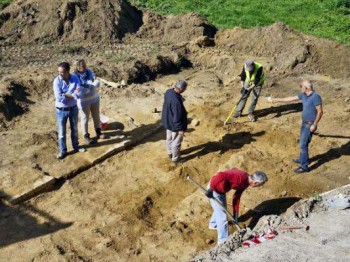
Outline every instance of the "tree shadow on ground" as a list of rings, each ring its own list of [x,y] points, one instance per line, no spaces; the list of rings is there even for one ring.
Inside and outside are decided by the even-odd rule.
[[[308,167],[312,170],[316,169],[322,165],[328,162],[339,158],[342,156],[346,155],[350,155],[350,141],[348,141],[348,142],[344,144],[337,148],[333,148],[322,154],[317,155],[311,158],[310,159],[310,163],[317,162]]]
[[[16,206],[11,206],[0,202],[0,249],[6,246],[22,241],[45,235],[64,229],[72,225],[72,222],[67,223],[61,222],[47,213],[36,208],[30,204],[26,203],[21,204]],[[9,197],[0,191],[1,196],[5,198]],[[42,223],[38,221],[46,221]]]
[[[258,222],[260,218],[266,215],[280,215],[285,212],[288,208],[301,199],[302,198],[294,197],[290,197],[286,198],[280,198],[268,200],[261,203],[254,208],[243,215],[239,217],[239,222],[244,222],[250,219],[251,219],[248,226],[250,228],[254,228],[255,226]]]
[[[28,106],[36,103],[28,99],[29,93],[26,91],[29,89],[21,84],[11,81],[9,88],[9,94],[4,95],[3,99],[3,103],[0,104],[0,112],[2,112],[7,120],[10,121],[15,117],[22,115],[28,111]]]
[[[283,115],[300,112],[302,111],[302,103],[295,103],[293,104],[287,104],[281,105],[274,107],[266,108],[258,110],[255,111],[255,115],[259,118],[267,116],[271,114],[277,114],[273,117],[275,118],[280,117]]]
[[[231,149],[238,149],[242,147],[246,144],[250,144],[251,142],[255,141],[254,137],[265,135],[265,131],[261,131],[254,134],[252,134],[249,132],[240,132],[233,134],[225,134],[220,141],[209,142],[189,148],[181,151],[183,161],[187,161],[197,157],[200,157],[210,153],[218,151],[222,154]]]

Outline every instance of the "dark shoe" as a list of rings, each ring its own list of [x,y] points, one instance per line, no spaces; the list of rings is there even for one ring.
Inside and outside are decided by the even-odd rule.
[[[172,154],[168,154],[168,158],[171,159],[172,159]]]
[[[294,172],[299,174],[302,173],[309,172],[309,169],[307,168],[305,169],[300,166],[299,168],[298,166],[298,168],[294,170]]]
[[[104,134],[102,134],[101,129],[102,128],[97,128],[95,129],[96,133],[96,136],[97,140],[100,139],[105,139],[108,137]]]
[[[255,122],[256,122],[256,117],[252,114],[248,114],[248,117],[250,121]]]
[[[90,138],[90,134],[88,133],[84,135],[84,140],[86,145],[90,145],[94,143],[94,140]]]
[[[241,112],[237,112],[231,117],[235,118],[239,118],[241,116]]]
[[[292,161],[293,163],[300,164],[300,160],[298,159],[292,159]]]
[[[59,152],[61,153],[57,154],[56,158],[59,160],[64,159],[66,157],[67,153]]]
[[[172,161],[175,165],[179,165],[185,162],[182,158],[178,158],[176,161]]]

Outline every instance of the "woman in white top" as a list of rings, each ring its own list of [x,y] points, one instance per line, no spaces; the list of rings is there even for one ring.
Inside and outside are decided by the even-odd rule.
[[[77,104],[80,112],[81,120],[81,124],[85,142],[88,145],[92,144],[96,141],[92,140],[88,131],[88,123],[91,111],[92,117],[96,134],[96,139],[103,139],[107,137],[101,132],[100,123],[100,113],[99,106],[100,98],[97,89],[100,85],[99,80],[96,80],[94,72],[86,66],[86,62],[82,59],[75,60],[75,66],[74,73],[79,79],[82,90],[82,94],[79,99]]]

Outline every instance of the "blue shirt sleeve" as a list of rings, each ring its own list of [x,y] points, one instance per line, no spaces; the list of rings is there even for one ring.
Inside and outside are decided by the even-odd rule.
[[[54,79],[53,86],[55,97],[58,102],[65,103],[67,102],[67,97],[66,99],[65,94],[62,89],[62,85],[59,80],[58,77]]]
[[[89,73],[88,76],[89,74],[88,80],[89,80],[93,81],[96,77],[93,71],[94,70],[88,69],[86,69],[90,72]]]
[[[298,96],[299,99],[302,100],[303,100],[304,93],[300,93]]]
[[[81,97],[83,93],[85,88],[84,88],[80,85],[80,81],[78,77],[75,75],[71,75],[71,82],[76,84],[74,86],[74,87],[71,91],[74,98],[77,99],[81,98]],[[77,89],[81,90],[77,93],[74,93],[74,91]]]
[[[313,105],[316,106],[321,105],[322,104],[322,100],[320,96],[317,94],[313,100]]]

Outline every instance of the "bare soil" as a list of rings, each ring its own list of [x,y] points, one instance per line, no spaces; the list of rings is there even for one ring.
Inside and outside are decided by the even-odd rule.
[[[3,202],[0,206],[0,261],[179,261],[190,260],[200,252],[215,246],[216,234],[206,228],[211,212],[208,200],[185,179],[188,174],[204,186],[217,171],[235,167],[251,172],[262,170],[268,174],[269,182],[262,188],[248,190],[243,195],[240,213],[242,223],[254,228],[263,215],[280,215],[297,201],[349,183],[350,74],[349,69],[350,48],[332,42],[303,35],[280,23],[266,27],[247,30],[238,28],[220,31],[195,14],[189,14],[178,17],[164,17],[136,9],[123,1],[49,1],[44,5],[36,1],[28,0],[15,2],[0,13],[0,156],[0,194]],[[167,157],[164,144],[165,132],[161,131],[71,179],[58,181],[51,190],[17,206],[7,204],[19,185],[31,185],[33,177],[51,176],[72,166],[84,166],[89,154],[71,155],[62,162],[54,159],[58,149],[52,81],[56,75],[57,63],[64,60],[70,62],[83,56],[98,76],[116,82],[124,80],[129,84],[123,89],[103,86],[100,91],[102,112],[111,118],[110,128],[105,131],[111,138],[87,150],[93,152],[103,146],[112,145],[131,132],[144,132],[148,127],[159,123],[164,92],[179,79],[186,79],[190,85],[184,95],[189,118],[200,120],[199,126],[191,126],[185,137],[182,150],[185,163],[175,167]],[[270,105],[262,96],[284,97],[299,94],[299,82],[303,79],[314,79],[316,91],[322,96],[324,104],[324,116],[310,146],[311,160],[311,172],[300,175],[293,174],[295,166],[291,161],[299,153],[297,145],[302,108],[300,104]],[[263,64],[268,77],[256,110],[258,121],[254,124],[244,116],[223,127],[223,122],[239,97],[239,74],[244,63],[249,57]]]

